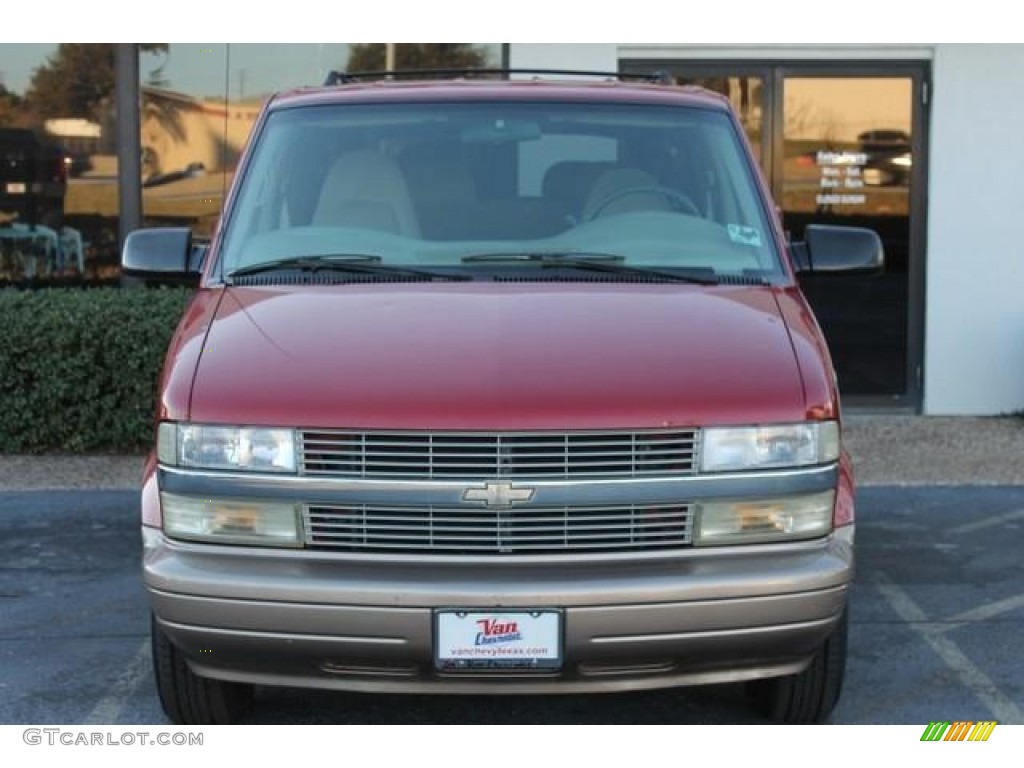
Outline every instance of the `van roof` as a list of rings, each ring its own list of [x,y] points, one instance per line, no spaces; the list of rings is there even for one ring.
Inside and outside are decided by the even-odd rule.
[[[721,95],[696,86],[680,86],[646,82],[634,82],[608,78],[585,80],[557,80],[536,78],[507,80],[458,78],[439,80],[383,79],[349,82],[338,85],[299,88],[275,95],[269,105],[271,109],[342,103],[526,101],[632,103],[696,106],[728,111],[729,101]]]

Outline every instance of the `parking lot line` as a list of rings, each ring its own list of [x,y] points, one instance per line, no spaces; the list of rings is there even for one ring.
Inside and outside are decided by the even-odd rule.
[[[1022,594],[1001,600],[988,603],[982,605],[957,614],[944,620],[950,623],[936,631],[947,631],[968,622],[983,621],[1014,610],[1024,607],[1024,594]]]
[[[973,693],[991,712],[996,720],[1002,723],[1024,723],[1024,715],[1014,702],[1007,697],[964,653],[953,640],[943,635],[941,629],[935,629],[932,622],[910,596],[883,573],[878,573],[877,589],[888,604],[901,619],[930,646],[948,668],[956,673],[965,687]]]
[[[82,725],[115,724],[124,708],[130,695],[147,674],[150,651],[150,642],[148,638],[141,645],[137,652],[110,687],[104,696],[95,705],[83,722]]]
[[[1024,508],[1007,513],[978,520],[956,527],[949,529],[948,533],[958,535],[975,531],[1009,522],[1013,522],[1019,520],[1024,520]]]

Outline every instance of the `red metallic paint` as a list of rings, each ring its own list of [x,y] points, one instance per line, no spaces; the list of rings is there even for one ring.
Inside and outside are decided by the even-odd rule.
[[[637,429],[687,425],[802,421],[808,412],[835,413],[834,392],[818,383],[827,377],[812,341],[816,333],[807,316],[790,311],[791,333],[786,330],[777,301],[788,307],[785,292],[773,287],[706,287],[679,285],[586,284],[472,282],[455,284],[367,284],[227,289],[203,343],[207,312],[195,312],[178,335],[211,351],[199,359],[188,418],[198,422],[336,427],[364,429],[507,430]],[[169,364],[169,381],[190,380],[195,355],[181,352]],[[801,385],[801,372],[814,386]],[[805,388],[817,399],[807,402]]]
[[[371,285],[320,287],[224,289],[215,278],[220,231],[214,236],[202,286],[171,343],[161,385],[160,419],[376,429],[607,429],[709,424],[740,424],[839,418],[838,398],[826,344],[796,284],[770,288],[557,284]],[[695,106],[723,111],[736,121],[724,97],[706,91],[610,81],[558,83],[526,80],[509,84],[466,81],[445,84],[391,81],[299,90],[277,95],[263,107],[253,136],[274,110],[319,104],[437,101],[588,101]],[[772,235],[781,254],[786,251],[776,209],[769,210]],[[762,176],[757,176],[764,201],[772,199]],[[250,154],[247,146],[238,171],[243,176]],[[225,206],[229,213],[236,191],[234,184]]]
[[[798,365],[801,371],[807,410],[805,417],[811,420],[840,419],[838,389],[831,362],[829,351],[817,322],[806,301],[797,287],[791,286],[775,292],[779,311],[790,333]]]
[[[844,451],[840,459],[839,468],[840,472],[833,518],[833,524],[837,527],[854,524],[855,518],[855,489],[853,468],[850,456]]]
[[[147,456],[143,467],[142,478],[141,508],[143,525],[158,527],[162,527],[162,510],[160,505],[159,492],[157,480],[157,459],[154,452],[150,452]]]
[[[187,307],[167,350],[159,387],[158,420],[185,420],[188,414],[195,370],[202,353],[205,337],[223,292],[221,288],[208,288],[197,292]]]

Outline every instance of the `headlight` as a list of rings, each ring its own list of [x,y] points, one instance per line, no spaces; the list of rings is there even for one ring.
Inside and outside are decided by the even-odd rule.
[[[716,472],[804,466],[827,463],[838,459],[840,450],[839,429],[835,421],[752,427],[707,428],[702,432],[701,471]]]
[[[169,537],[192,540],[265,546],[296,547],[301,545],[295,504],[195,498],[162,492],[161,499],[165,532]]]
[[[295,438],[293,430],[255,427],[231,427],[188,424],[161,423],[158,432],[157,450],[159,460],[166,465],[200,468],[294,473],[296,469]]]
[[[815,538],[826,535],[832,528],[834,491],[827,491],[816,494],[763,501],[722,501],[702,502],[697,505],[694,543],[699,546],[758,543]]]

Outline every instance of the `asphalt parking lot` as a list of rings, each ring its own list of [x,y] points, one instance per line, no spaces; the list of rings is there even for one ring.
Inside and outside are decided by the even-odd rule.
[[[1020,645],[1024,632],[1024,486],[869,487],[860,491],[858,505],[858,578],[853,591],[850,658],[843,696],[832,723],[919,724],[935,720],[993,720],[1024,724],[1024,660]],[[0,723],[157,724],[165,722],[156,697],[148,653],[148,612],[139,579],[140,548],[134,491],[0,491]],[[758,723],[745,707],[742,688],[736,685],[642,694],[537,698],[388,697],[261,689],[249,723]]]

